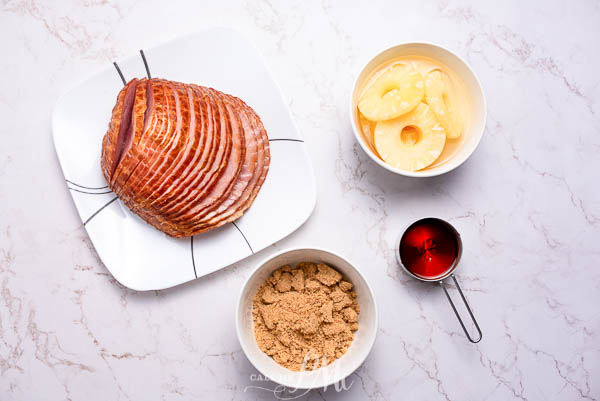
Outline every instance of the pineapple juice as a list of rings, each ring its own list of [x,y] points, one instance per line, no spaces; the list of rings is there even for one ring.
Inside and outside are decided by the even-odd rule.
[[[391,60],[383,64],[373,72],[360,89],[358,98],[360,99],[380,76],[384,74],[395,66],[400,65],[409,65],[425,77],[430,72],[437,70],[445,74],[449,79],[451,87],[451,94],[453,106],[453,113],[455,120],[461,128],[461,135],[456,138],[447,138],[443,149],[439,157],[431,164],[421,170],[428,170],[442,165],[454,157],[465,142],[465,138],[470,129],[470,125],[471,117],[470,113],[471,107],[470,100],[464,85],[458,76],[449,68],[440,62],[430,58],[421,56],[402,56]],[[381,157],[375,146],[373,137],[377,122],[368,120],[359,110],[357,114],[359,121],[359,126],[364,139],[374,153]]]

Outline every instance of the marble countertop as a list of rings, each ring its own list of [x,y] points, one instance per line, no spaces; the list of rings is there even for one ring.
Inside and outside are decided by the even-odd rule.
[[[73,1],[5,0],[0,7],[0,118],[3,124],[0,157],[0,395],[1,400],[250,400],[275,399],[273,382],[262,381],[243,354],[235,334],[234,315],[237,291],[257,261],[285,247],[313,244],[333,249],[357,262],[377,294],[380,320],[377,341],[365,364],[348,379],[349,390],[337,393],[333,387],[295,395],[304,400],[510,400],[600,400],[600,244],[600,192],[597,187],[600,145],[600,56],[598,52],[600,5],[597,1],[505,2],[344,2],[320,1],[143,2],[103,0]],[[51,138],[50,119],[56,99],[73,85],[114,61],[178,36],[212,25],[235,27],[257,44],[280,86],[308,146],[317,175],[318,204],[310,220],[294,234],[254,256],[205,278],[165,291],[138,293],[123,287],[113,279],[95,253],[64,184]],[[346,105],[353,76],[367,58],[383,47],[412,39],[439,42],[465,57],[480,77],[488,99],[488,122],[484,138],[472,158],[456,171],[434,179],[404,179],[391,175],[370,161],[353,139]],[[485,339],[475,346],[467,342],[440,288],[410,280],[397,266],[392,250],[399,231],[411,221],[428,214],[449,219],[463,235],[465,250],[458,275],[483,330]]]

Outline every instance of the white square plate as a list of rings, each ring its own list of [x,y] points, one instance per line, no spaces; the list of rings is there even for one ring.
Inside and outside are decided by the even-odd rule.
[[[227,266],[263,249],[293,232],[310,216],[316,201],[316,188],[314,175],[306,149],[277,86],[256,49],[238,33],[227,29],[215,28],[180,38],[144,52],[152,76],[171,80],[208,86],[239,97],[255,109],[261,118],[269,136],[271,160],[268,176],[251,208],[236,222],[191,238],[173,239],[149,225],[128,210],[107,186],[100,169],[101,145],[117,95],[123,84],[117,71],[112,65],[61,97],[54,110],[52,124],[55,147],[68,186],[79,214],[100,257],[113,276],[124,285],[135,290],[156,290],[178,285]],[[126,80],[147,75],[141,55],[137,55],[117,63]]]

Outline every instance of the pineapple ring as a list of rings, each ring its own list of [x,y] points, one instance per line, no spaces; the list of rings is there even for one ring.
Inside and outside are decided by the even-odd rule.
[[[461,136],[463,129],[458,118],[453,96],[452,83],[449,77],[444,73],[436,69],[429,72],[425,79],[425,99],[435,114],[438,120],[445,130],[447,138],[453,139]]]
[[[361,113],[368,119],[372,121],[380,121],[389,120],[400,116],[410,111],[420,103],[424,96],[425,89],[422,74],[410,66],[403,64],[398,64],[393,66],[377,78],[368,88],[359,100],[358,107]]]
[[[428,105],[420,103],[414,110],[396,119],[377,123],[374,135],[375,146],[381,158],[388,164],[395,168],[410,171],[417,171],[425,168],[433,163],[440,155],[444,149],[446,138],[445,130],[437,120],[435,115]]]
[[[374,143],[373,136],[375,128],[376,123],[370,120],[369,120],[360,113],[359,114],[359,123],[361,128],[361,132],[362,132],[370,148],[374,151]]]

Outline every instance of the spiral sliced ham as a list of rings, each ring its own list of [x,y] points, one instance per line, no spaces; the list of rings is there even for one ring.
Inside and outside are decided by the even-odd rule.
[[[251,107],[239,99],[211,88],[153,78],[149,79],[133,79],[119,92],[102,148],[101,165],[104,176],[110,187],[128,208],[154,227],[173,237],[184,237],[199,234],[238,219],[251,206],[268,173],[270,158],[268,139],[261,120]]]

